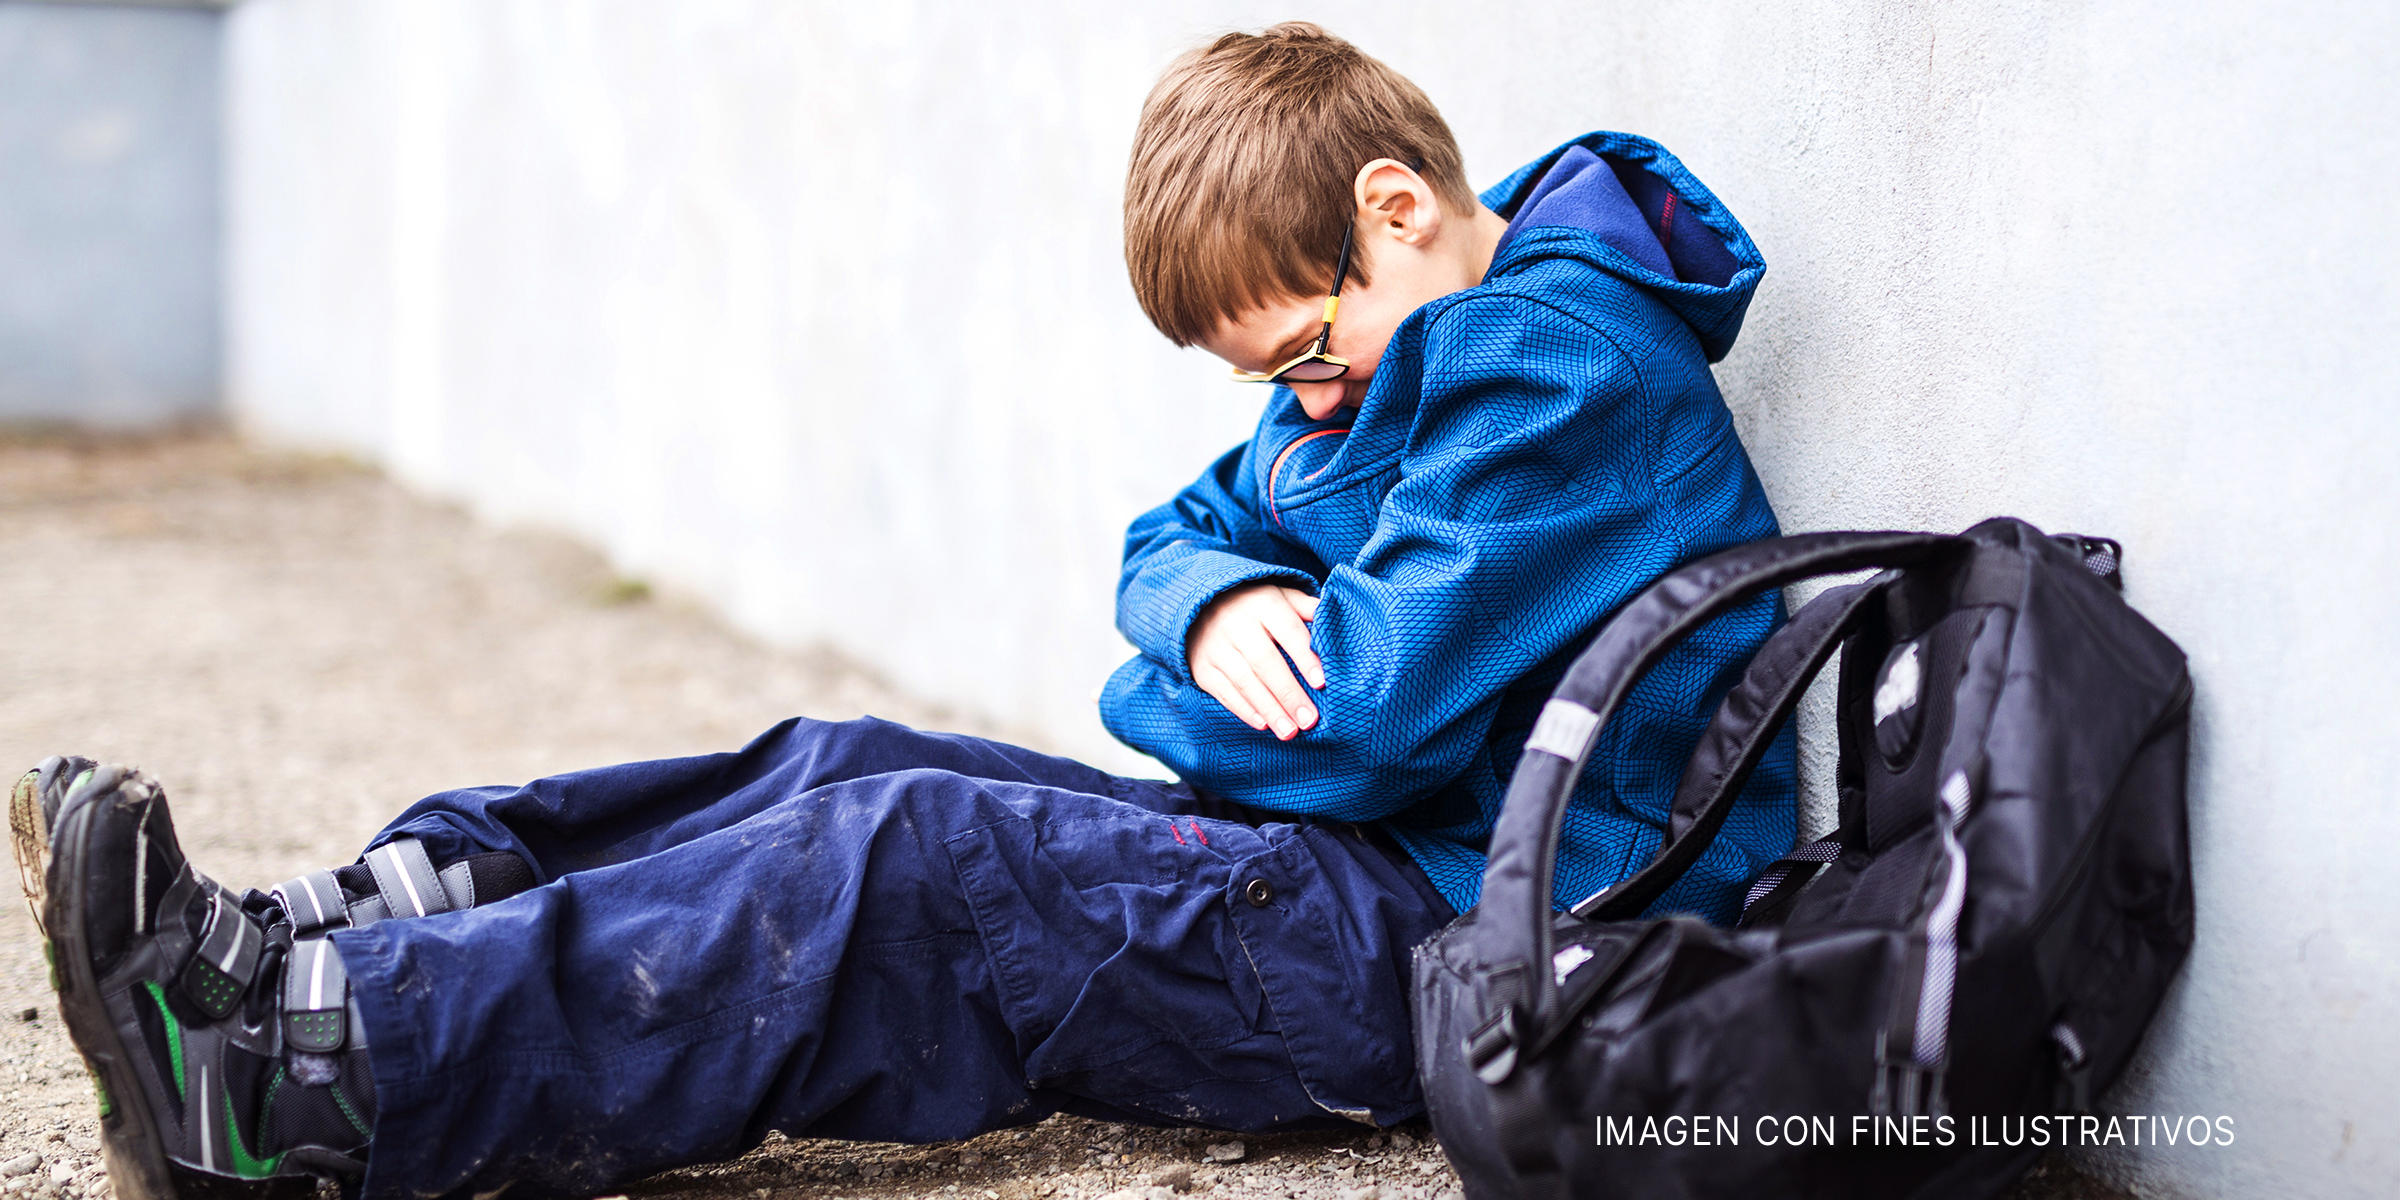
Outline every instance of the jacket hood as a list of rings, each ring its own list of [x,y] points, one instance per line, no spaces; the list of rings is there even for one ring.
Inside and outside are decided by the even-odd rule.
[[[1720,361],[1733,345],[1765,265],[1753,241],[1724,205],[1668,152],[1654,141],[1627,134],[1597,131],[1564,143],[1482,194],[1483,203],[1510,221],[1486,278],[1495,279],[1556,257],[1579,259],[1652,295],[1692,328],[1709,362]]]

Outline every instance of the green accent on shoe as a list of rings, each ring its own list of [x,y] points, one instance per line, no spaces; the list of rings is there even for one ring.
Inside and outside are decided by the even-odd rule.
[[[358,1132],[363,1137],[372,1139],[372,1131],[357,1115],[338,1084],[328,1086],[329,1093],[346,1119]]]
[[[156,1005],[163,1019],[172,1059],[173,1076],[178,1096],[189,1099],[185,1081],[185,1062],[180,1032],[181,1024],[169,1007],[164,997],[162,989],[153,981],[143,980],[142,985]]]
[[[265,1129],[269,1127],[276,1097],[285,1075],[285,1066],[279,1062],[265,1090],[265,1099],[258,1121],[258,1128]]]
[[[113,1103],[102,1075],[87,1065],[87,1074],[97,1098],[99,1119],[106,1121],[114,1115]]]
[[[230,1091],[222,1093],[230,1160],[235,1174],[244,1179],[263,1179],[272,1176],[285,1156],[278,1154],[262,1161],[251,1157],[245,1145],[236,1120]]]
[[[44,945],[45,960],[48,968],[49,981],[53,994],[64,994],[64,989],[58,967],[55,941],[45,940]]]
[[[86,769],[77,776],[68,789],[69,793],[81,787],[92,778],[96,771],[96,767]]]

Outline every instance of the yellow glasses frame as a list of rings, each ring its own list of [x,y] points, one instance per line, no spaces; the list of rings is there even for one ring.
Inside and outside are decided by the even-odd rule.
[[[1294,382],[1327,382],[1344,377],[1350,370],[1350,360],[1327,353],[1330,335],[1339,305],[1341,288],[1345,282],[1355,228],[1355,223],[1346,230],[1337,263],[1337,270],[1332,289],[1325,302],[1322,329],[1308,349],[1270,372],[1260,373],[1233,368],[1231,375],[1236,382],[1275,384]],[[1307,370],[1316,364],[1324,364],[1319,369]],[[1319,373],[1329,367],[1331,373]]]

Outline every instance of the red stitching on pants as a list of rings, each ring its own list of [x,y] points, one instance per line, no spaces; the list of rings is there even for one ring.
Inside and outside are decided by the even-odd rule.
[[[1189,844],[1174,824],[1170,820],[1170,830],[1179,844]]]
[[[1193,820],[1190,827],[1195,837],[1197,837],[1204,846],[1209,844],[1204,832],[1195,819]]]

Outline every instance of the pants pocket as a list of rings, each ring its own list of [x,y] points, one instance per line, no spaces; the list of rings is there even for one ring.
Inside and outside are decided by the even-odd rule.
[[[1228,851],[1264,843],[1250,827],[1109,805],[1122,810],[1105,816],[1047,820],[1022,814],[953,836],[945,842],[993,968],[1004,1019],[1018,1040],[1029,1087],[1055,1087],[1171,1120],[1247,1126],[1258,1123],[1217,1112],[1227,1085],[1254,1084],[1291,1076],[1293,1068],[1253,967],[1229,921],[1225,897],[1232,866]]]

